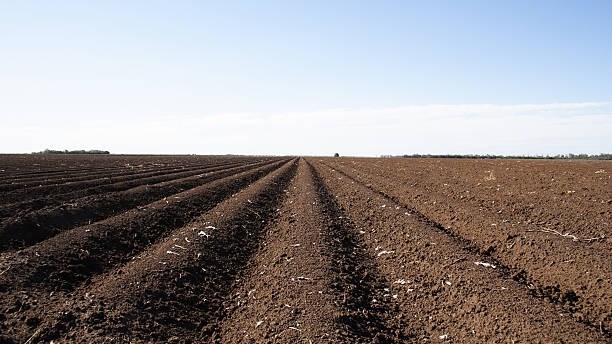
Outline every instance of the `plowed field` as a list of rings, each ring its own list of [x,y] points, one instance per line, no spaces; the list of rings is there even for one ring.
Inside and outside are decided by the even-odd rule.
[[[612,323],[611,247],[612,195],[610,162],[515,160],[321,158],[166,156],[53,156],[0,155],[0,343],[143,343],[266,343],[381,343],[442,342],[609,343]]]

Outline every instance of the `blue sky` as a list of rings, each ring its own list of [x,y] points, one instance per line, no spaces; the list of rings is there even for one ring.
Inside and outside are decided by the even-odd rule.
[[[0,152],[29,152],[47,148],[62,149],[99,148],[121,153],[331,154],[336,151],[353,155],[424,153],[537,154],[612,152],[612,20],[612,1],[419,1],[233,1],[4,1],[0,3],[0,117],[4,124],[0,129]]]

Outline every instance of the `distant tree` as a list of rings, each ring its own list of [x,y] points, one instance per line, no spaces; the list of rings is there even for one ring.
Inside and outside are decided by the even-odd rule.
[[[97,150],[71,150],[73,151],[66,150],[60,151],[62,150],[55,150],[45,149],[44,151],[38,152],[34,152],[31,154],[110,154],[110,152],[109,151]]]
[[[340,157],[339,153],[335,153],[334,156],[335,157]]]

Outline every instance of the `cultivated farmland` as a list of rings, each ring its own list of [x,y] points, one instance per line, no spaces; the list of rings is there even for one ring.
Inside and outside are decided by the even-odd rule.
[[[0,155],[0,343],[145,342],[183,343],[290,342],[394,343],[413,342],[533,342],[609,343],[612,308],[610,224],[612,220],[612,163],[599,161],[319,158],[216,156]]]

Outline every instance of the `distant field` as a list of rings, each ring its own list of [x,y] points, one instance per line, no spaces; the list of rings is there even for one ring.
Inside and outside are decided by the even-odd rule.
[[[612,161],[359,158],[313,158],[218,156],[16,155],[0,155],[0,343],[77,342],[349,342],[609,342],[612,322],[611,248],[612,194]]]

